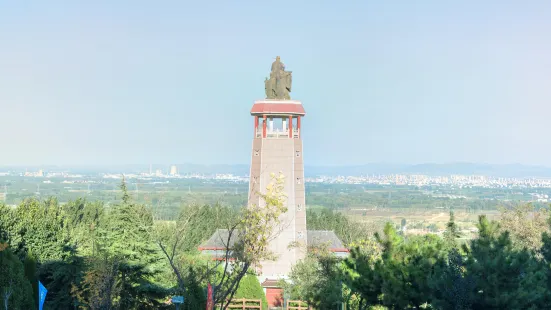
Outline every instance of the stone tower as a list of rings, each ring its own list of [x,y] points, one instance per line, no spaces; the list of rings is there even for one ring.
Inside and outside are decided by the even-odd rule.
[[[287,196],[286,202],[288,211],[280,217],[282,225],[281,231],[277,238],[271,242],[270,248],[279,258],[275,261],[262,262],[261,278],[270,279],[276,279],[286,277],[294,264],[305,256],[304,248],[289,248],[289,244],[296,243],[306,244],[307,240],[303,153],[303,147],[301,137],[301,118],[305,116],[305,111],[300,101],[292,100],[266,99],[255,102],[251,110],[251,114],[254,118],[254,136],[252,146],[252,153],[249,192],[249,204],[262,205],[263,203],[256,193],[265,191],[268,184],[272,182],[271,173],[281,173],[285,176],[284,192]]]

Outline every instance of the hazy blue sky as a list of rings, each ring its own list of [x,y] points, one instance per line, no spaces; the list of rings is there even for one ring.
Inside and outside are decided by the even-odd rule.
[[[253,118],[248,114],[254,100],[264,98],[264,78],[277,54],[294,74],[292,98],[302,100],[307,112],[304,127],[305,158],[310,165],[338,165],[377,162],[417,163],[462,161],[500,163],[551,164],[551,0],[514,1],[364,1],[24,1],[0,1],[0,164],[230,163],[250,163]]]

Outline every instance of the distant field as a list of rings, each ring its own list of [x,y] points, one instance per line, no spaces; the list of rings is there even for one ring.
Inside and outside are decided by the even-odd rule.
[[[455,210],[458,220],[468,223],[474,222],[479,214],[497,215],[496,209],[500,206],[508,206],[532,200],[534,193],[551,195],[551,189],[518,189],[456,188],[339,184],[306,183],[306,203],[308,208],[313,210],[327,208],[343,212],[353,218],[364,221],[387,221],[400,222],[403,217],[413,224],[425,223],[442,226],[447,220],[449,210]],[[137,181],[132,179],[127,181],[127,188],[132,198],[139,203],[147,205],[157,212],[159,218],[173,219],[182,205],[208,205],[219,204],[238,207],[246,205],[249,194],[248,183],[234,183],[225,181],[190,179],[164,179],[148,181]],[[77,179],[16,177],[12,176],[0,176],[0,192],[6,204],[15,205],[28,198],[43,199],[54,196],[62,203],[80,198],[85,198],[92,201],[102,201],[109,204],[118,203],[121,197],[120,180],[97,177],[89,177]],[[548,205],[535,202],[534,205]]]
[[[385,222],[393,222],[397,227],[401,225],[402,219],[406,220],[408,230],[427,230],[435,233],[439,231],[444,230],[449,219],[449,211],[417,209],[405,211],[388,209],[389,210],[371,210],[365,211],[360,215],[355,212],[344,212],[349,218],[353,220],[371,224],[378,227],[380,231]],[[486,215],[489,219],[494,220],[499,219],[501,213],[497,210],[483,210],[471,212],[459,211],[454,212],[455,221],[461,230],[470,230],[476,227],[479,215]],[[468,235],[463,239],[468,239],[473,236]]]

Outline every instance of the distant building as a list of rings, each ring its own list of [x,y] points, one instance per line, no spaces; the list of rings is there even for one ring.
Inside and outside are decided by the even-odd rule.
[[[159,177],[163,176],[163,171],[161,169],[157,169],[155,174],[158,178]]]
[[[173,176],[177,176],[178,174],[178,169],[176,165],[172,165],[170,168],[170,175]]]

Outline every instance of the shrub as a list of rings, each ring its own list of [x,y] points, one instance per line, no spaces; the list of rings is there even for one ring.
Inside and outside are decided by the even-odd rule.
[[[258,279],[254,274],[248,274],[243,277],[236,292],[233,299],[243,299],[241,298],[250,299],[258,299],[262,300],[262,309],[268,309],[268,305],[266,297]]]

